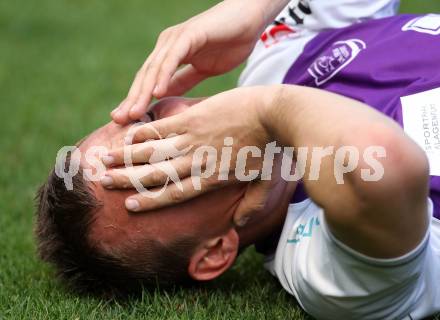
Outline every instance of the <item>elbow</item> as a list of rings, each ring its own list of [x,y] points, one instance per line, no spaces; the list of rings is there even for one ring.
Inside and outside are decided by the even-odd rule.
[[[355,132],[351,132],[350,138],[346,139],[347,145],[353,145],[358,148],[361,155],[363,150],[364,157],[360,156],[358,175],[352,175],[351,180],[360,197],[364,198],[383,200],[384,197],[390,197],[404,199],[411,199],[415,196],[427,198],[428,194],[429,170],[429,163],[425,153],[416,143],[404,134],[403,130],[396,126],[390,126],[387,124],[374,124],[363,128],[356,128]],[[374,160],[379,163],[382,175],[377,181],[366,181],[362,177],[362,170],[366,170],[371,169],[371,165],[365,157],[365,150],[372,150],[372,147],[382,150],[382,155]]]

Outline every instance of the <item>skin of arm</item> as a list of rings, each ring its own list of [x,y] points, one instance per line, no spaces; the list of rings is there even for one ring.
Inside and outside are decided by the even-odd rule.
[[[276,17],[281,11],[289,2],[289,0],[262,0],[258,2],[260,3],[264,13],[263,16],[263,21],[267,24],[274,20]],[[241,0],[231,0],[234,1],[243,1]]]
[[[300,147],[332,146],[335,150],[344,146],[352,146],[358,149],[360,154],[359,165],[351,172],[344,175],[345,184],[337,184],[334,174],[335,153],[322,159],[320,174],[318,180],[307,179],[312,163],[307,161],[304,183],[308,193],[313,200],[324,209],[326,219],[332,231],[337,238],[356,250],[373,257],[384,258],[396,257],[406,253],[417,246],[425,234],[428,221],[427,210],[429,167],[425,154],[413,141],[408,138],[396,123],[365,104],[331,93],[311,88],[283,85],[269,88],[268,96],[273,98],[261,108],[260,120],[270,136],[285,146]],[[381,160],[384,170],[383,178],[376,182],[362,181],[361,170],[368,168],[362,157],[363,150],[371,146],[382,146],[386,152],[386,157]]]
[[[227,91],[206,99],[178,115],[156,121],[138,128],[133,138],[134,144],[126,149],[122,148],[109,152],[111,160],[105,165],[114,166],[124,164],[124,150],[132,154],[139,164],[147,166],[151,152],[169,149],[170,139],[148,141],[157,137],[152,133],[151,126],[163,137],[173,134],[177,134],[172,141],[178,141],[178,149],[191,146],[193,151],[207,145],[221,152],[225,137],[234,138],[228,180],[217,179],[219,164],[214,162],[216,172],[209,178],[201,179],[201,188],[195,189],[191,178],[193,156],[191,152],[172,161],[181,178],[183,188],[179,190],[175,185],[169,185],[159,197],[151,199],[138,194],[126,199],[126,208],[133,212],[141,212],[180,203],[206,192],[232,184],[241,183],[235,173],[238,153],[243,147],[256,146],[263,152],[268,143],[275,141],[285,147],[309,147],[303,182],[309,195],[324,211],[326,220],[334,235],[355,250],[373,257],[386,258],[401,256],[417,246],[425,234],[428,221],[427,206],[429,167],[425,154],[404,132],[395,122],[368,106],[354,100],[321,90],[291,85],[272,85],[274,86],[245,87]],[[252,214],[254,207],[265,205],[270,193],[269,181],[256,178],[252,182],[242,201],[243,205],[234,215],[234,220],[239,226],[243,218]],[[383,177],[376,181],[364,181],[361,176],[363,171],[372,169],[363,156],[368,147],[381,147],[386,157],[374,157],[383,167]],[[359,153],[359,161],[352,170],[343,175],[343,184],[338,184],[335,167],[336,160],[343,164],[350,162],[344,153],[338,157],[336,152],[347,146]],[[112,182],[105,187],[122,188],[131,187],[128,169],[108,170],[106,175]],[[313,152],[316,147],[332,151],[318,162],[319,176],[311,180],[309,175],[313,170]],[[167,176],[157,170],[141,181],[145,187],[156,186],[166,183]],[[248,157],[245,165],[248,170],[261,170],[264,157]]]

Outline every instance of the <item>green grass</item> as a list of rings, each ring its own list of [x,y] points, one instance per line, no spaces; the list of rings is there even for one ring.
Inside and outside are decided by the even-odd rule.
[[[306,319],[295,302],[261,267],[261,258],[251,251],[247,252],[233,269],[222,278],[203,289],[179,290],[173,293],[156,292],[124,303],[112,303],[91,298],[80,298],[70,294],[55,280],[49,267],[37,261],[32,234],[33,214],[33,198],[36,188],[44,179],[60,146],[71,144],[108,120],[108,113],[124,96],[135,72],[153,45],[160,30],[183,20],[216,2],[211,0],[176,1],[118,0],[0,1],[0,94],[2,105],[0,109],[1,132],[0,147],[0,319],[245,319]],[[193,91],[192,95],[209,95],[233,87],[237,77],[236,73],[210,80]],[[438,0],[426,1],[408,1],[404,1],[403,12],[440,11]]]

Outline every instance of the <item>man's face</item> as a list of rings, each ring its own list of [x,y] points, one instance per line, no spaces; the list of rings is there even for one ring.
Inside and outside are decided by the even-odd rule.
[[[136,192],[136,190],[112,190],[104,189],[101,184],[92,182],[91,187],[96,197],[103,205],[97,213],[96,219],[91,228],[91,240],[97,243],[104,249],[116,248],[122,244],[135,243],[144,239],[145,235],[166,245],[170,243],[178,237],[189,237],[199,239],[202,247],[203,242],[236,231],[232,222],[233,215],[245,193],[248,184],[239,184],[216,191],[211,192],[177,206],[140,213],[129,213],[125,207],[125,199]],[[95,146],[103,146],[109,149],[123,146],[125,136],[130,126],[121,127],[113,122],[111,122],[97,130],[81,143],[80,149],[84,155],[88,148]],[[274,227],[282,222],[282,218],[274,219],[275,212],[264,225],[264,221],[259,222],[259,226],[255,223],[253,227],[237,231],[242,233],[242,244],[247,245],[270,232]],[[170,99],[158,104],[153,110],[156,119],[167,117],[186,110],[189,106],[181,100]],[[279,203],[284,186],[280,184],[276,191],[279,196],[272,197],[273,203]],[[82,161],[82,167],[87,168],[88,164]],[[265,212],[255,215],[264,218]],[[238,249],[238,243],[233,245]]]

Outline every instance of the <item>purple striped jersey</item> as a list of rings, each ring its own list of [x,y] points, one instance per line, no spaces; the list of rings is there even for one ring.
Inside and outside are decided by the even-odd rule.
[[[422,16],[410,15],[402,15],[360,23],[344,28],[321,32],[306,45],[302,53],[290,68],[284,78],[284,83],[300,85],[319,88],[349,97],[365,103],[390,117],[400,124],[411,137],[420,135],[420,141],[416,140],[426,151],[430,160],[431,171],[430,184],[430,197],[434,203],[434,216],[440,219],[440,176],[439,172],[440,162],[440,123],[440,15],[431,15]],[[305,195],[301,185],[292,201],[296,202],[303,199]]]

